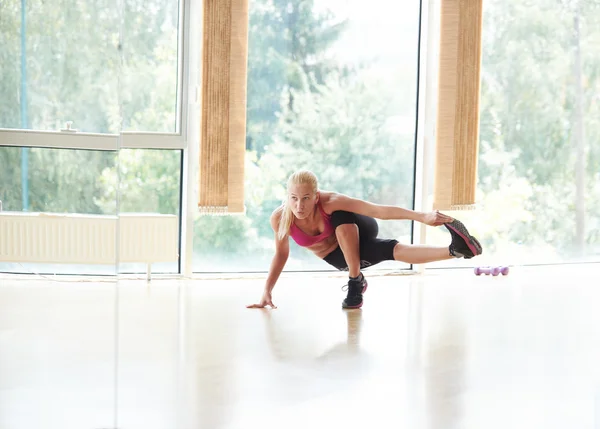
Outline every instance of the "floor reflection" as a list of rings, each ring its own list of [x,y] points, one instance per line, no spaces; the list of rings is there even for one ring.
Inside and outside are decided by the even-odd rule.
[[[543,268],[511,272],[510,276],[481,278],[459,270],[419,277],[372,277],[362,310],[341,310],[338,279],[287,280],[278,291],[278,310],[246,310],[262,286],[261,281],[179,281],[163,280],[122,282],[118,287],[108,284],[63,284],[20,280],[0,283],[0,429],[111,427],[118,416],[118,427],[169,429],[305,428],[310,427],[445,429],[565,428],[598,429],[600,378],[600,289],[590,280],[598,267]]]
[[[463,399],[466,390],[467,340],[467,326],[458,306],[451,303],[445,305],[440,309],[439,322],[439,329],[436,334],[428,337],[425,355],[424,375],[425,381],[425,402],[424,413],[427,429],[450,429],[462,427],[465,405]]]

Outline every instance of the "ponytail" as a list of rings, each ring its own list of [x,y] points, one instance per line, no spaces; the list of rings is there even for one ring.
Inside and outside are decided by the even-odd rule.
[[[284,239],[288,233],[293,221],[293,214],[291,209],[285,201],[282,206],[282,211],[277,235],[280,240]]]

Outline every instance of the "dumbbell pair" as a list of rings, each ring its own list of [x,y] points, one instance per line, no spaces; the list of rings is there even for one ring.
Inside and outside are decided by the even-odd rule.
[[[481,275],[482,274],[488,275],[497,276],[500,274],[504,275],[508,275],[509,269],[509,267],[505,266],[497,266],[493,267],[475,267],[474,271],[477,276]]]

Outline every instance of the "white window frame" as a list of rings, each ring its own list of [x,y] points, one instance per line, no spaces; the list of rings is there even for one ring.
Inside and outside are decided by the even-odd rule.
[[[116,151],[118,146],[118,134],[112,134],[87,133],[73,132],[63,132],[9,129],[0,129],[0,146],[39,147],[50,148],[84,149],[93,150]]]
[[[184,72],[183,76],[182,95],[184,110],[181,128],[184,133],[186,145],[183,151],[182,186],[180,246],[180,275],[187,277],[192,277],[194,228],[194,219],[197,212],[198,192],[197,170],[200,144],[201,82],[202,76],[202,56],[203,0],[181,0],[184,5],[184,13],[183,66]]]
[[[189,0],[180,0],[178,35],[178,56],[176,120],[176,131],[172,133],[165,133],[142,131],[125,131],[118,134],[110,133],[86,133],[75,131],[49,131],[0,128],[0,146],[38,147],[53,148],[97,150],[115,151],[121,149],[186,149],[186,136],[184,132],[187,127],[187,74],[187,46],[186,39],[188,27],[188,18]],[[76,122],[73,128],[77,128]]]
[[[430,173],[434,167],[435,152],[437,101],[438,56],[440,0],[422,0],[421,26],[419,82],[419,103],[417,129],[415,186],[414,190],[415,196],[415,210],[425,212],[433,210],[431,194],[432,188],[430,181]],[[427,225],[415,222],[413,230],[413,244],[426,244]],[[426,264],[413,264],[413,270],[419,273],[425,272]]]

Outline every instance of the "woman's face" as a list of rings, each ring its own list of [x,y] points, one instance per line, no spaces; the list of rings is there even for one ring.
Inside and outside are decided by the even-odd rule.
[[[306,184],[300,185],[292,185],[289,190],[288,195],[288,203],[294,215],[299,219],[303,219],[312,214],[318,201],[318,193],[315,193],[310,185]]]

